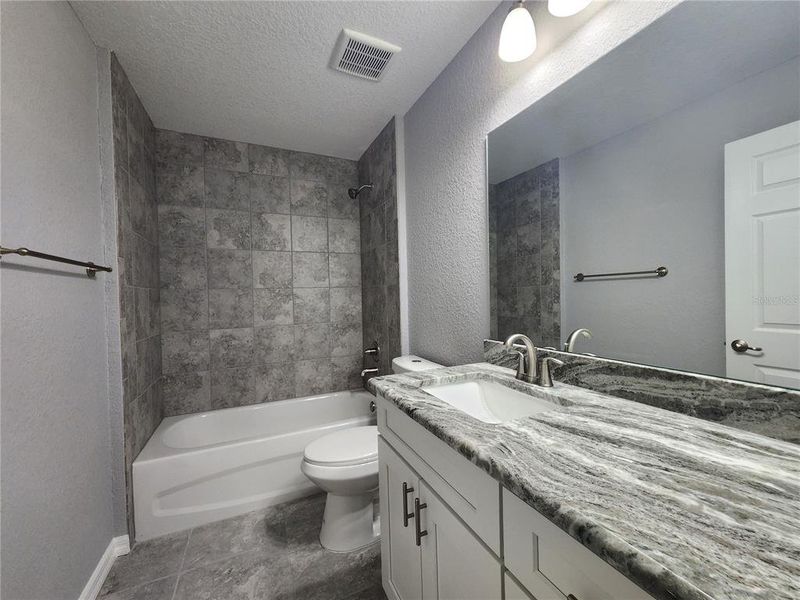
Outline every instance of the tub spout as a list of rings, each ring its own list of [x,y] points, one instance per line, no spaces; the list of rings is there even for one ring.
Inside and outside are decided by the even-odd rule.
[[[361,371],[361,377],[364,378],[365,376],[372,375],[376,375],[380,372],[378,368],[366,368]]]

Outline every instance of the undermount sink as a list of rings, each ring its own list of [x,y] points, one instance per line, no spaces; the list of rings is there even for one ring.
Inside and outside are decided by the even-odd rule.
[[[496,424],[552,410],[556,405],[517,391],[492,381],[480,380],[469,380],[461,382],[422,387],[423,391],[434,396],[442,401],[483,422]]]

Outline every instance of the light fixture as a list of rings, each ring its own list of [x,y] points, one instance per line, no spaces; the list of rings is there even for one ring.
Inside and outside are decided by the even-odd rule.
[[[517,62],[525,59],[532,55],[536,48],[536,35],[534,23],[530,13],[524,6],[521,0],[509,10],[502,27],[498,50],[498,55],[503,62]]]
[[[575,15],[584,9],[590,4],[592,0],[548,0],[548,10],[553,16],[560,17],[567,17]]]

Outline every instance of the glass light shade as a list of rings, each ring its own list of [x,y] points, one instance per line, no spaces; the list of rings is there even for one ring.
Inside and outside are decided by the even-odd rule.
[[[577,14],[588,6],[592,0],[548,0],[548,10],[553,16],[560,17],[568,17]]]
[[[527,58],[536,50],[536,34],[533,20],[528,10],[520,4],[509,12],[502,27],[498,51],[499,58],[505,62],[517,62]]]

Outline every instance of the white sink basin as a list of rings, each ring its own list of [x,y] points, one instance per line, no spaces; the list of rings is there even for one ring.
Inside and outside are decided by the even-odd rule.
[[[455,383],[426,386],[421,389],[448,404],[481,421],[488,423],[500,423],[554,409],[554,404],[514,390],[494,382],[482,380],[473,380]]]

